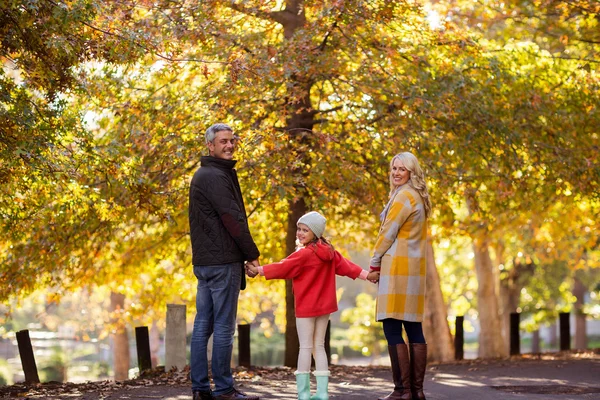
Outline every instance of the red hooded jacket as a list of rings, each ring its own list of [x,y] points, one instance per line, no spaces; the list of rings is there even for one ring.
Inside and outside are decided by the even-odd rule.
[[[262,266],[265,279],[292,279],[292,283],[295,302],[296,317],[303,318],[315,317],[332,313],[338,310],[335,278],[336,274],[355,279],[364,271],[361,267],[344,258],[340,253],[319,240],[317,243],[298,250],[286,258],[279,262]]]

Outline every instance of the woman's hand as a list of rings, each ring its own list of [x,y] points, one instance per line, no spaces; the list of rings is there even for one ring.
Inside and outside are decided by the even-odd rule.
[[[370,271],[367,276],[367,280],[368,280],[373,283],[377,283],[379,280],[380,276],[380,272],[378,271]]]

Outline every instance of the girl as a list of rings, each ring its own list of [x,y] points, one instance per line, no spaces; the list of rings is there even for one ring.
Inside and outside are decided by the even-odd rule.
[[[379,271],[368,272],[345,258],[322,236],[326,225],[326,218],[314,211],[306,214],[298,220],[296,236],[299,246],[296,252],[279,262],[258,267],[247,263],[248,275],[252,277],[259,274],[267,279],[292,279],[296,315],[297,329],[300,345],[296,377],[299,400],[327,400],[329,374],[327,358],[324,346],[324,340],[330,313],[338,310],[336,294],[335,275],[347,276],[353,279],[360,278],[374,282],[378,281]],[[310,378],[311,352],[315,359],[315,373],[317,384],[317,394],[310,397]]]

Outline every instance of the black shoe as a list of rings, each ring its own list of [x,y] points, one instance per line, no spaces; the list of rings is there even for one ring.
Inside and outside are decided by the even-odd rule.
[[[212,400],[215,398],[212,396],[212,392],[208,391],[209,392],[199,391],[193,391],[193,400]]]
[[[243,399],[248,400],[259,400],[258,396],[247,395],[241,392],[234,388],[232,391],[226,394],[220,395],[213,398],[216,400],[239,400]]]

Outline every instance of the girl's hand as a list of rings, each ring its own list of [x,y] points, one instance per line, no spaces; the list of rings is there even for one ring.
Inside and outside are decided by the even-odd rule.
[[[368,280],[373,283],[377,283],[379,280],[380,276],[380,272],[378,271],[371,271],[367,276],[367,280]]]

